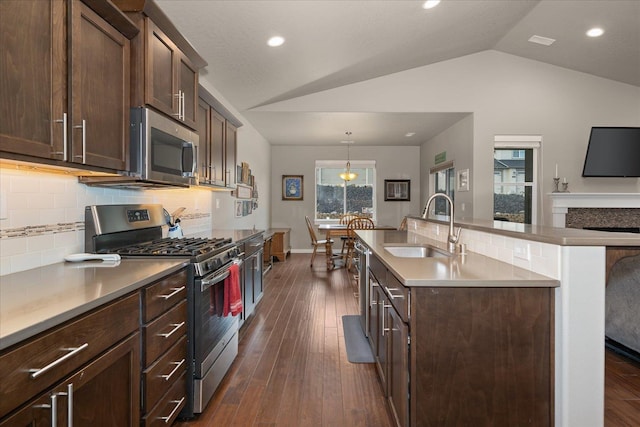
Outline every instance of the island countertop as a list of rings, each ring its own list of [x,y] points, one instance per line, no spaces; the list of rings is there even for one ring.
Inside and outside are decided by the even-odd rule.
[[[469,252],[465,255],[456,254],[449,257],[406,258],[393,255],[384,248],[388,246],[419,245],[430,245],[446,251],[446,245],[416,233],[404,231],[358,230],[357,235],[362,241],[375,255],[405,286],[414,287],[560,287],[558,280],[475,253]]]
[[[152,259],[123,259],[117,263],[94,261],[73,263],[69,262],[57,263],[0,277],[0,350],[1,350],[136,290],[180,269],[188,264],[188,260]]]
[[[607,246],[640,247],[640,234],[624,232],[609,232],[572,228],[554,227],[516,223],[512,222],[474,219],[455,220],[455,225],[467,229],[486,232],[501,235],[563,246]],[[442,218],[428,219],[429,222],[436,222],[448,225],[448,216],[446,221]],[[420,216],[411,216],[410,218],[425,221]]]

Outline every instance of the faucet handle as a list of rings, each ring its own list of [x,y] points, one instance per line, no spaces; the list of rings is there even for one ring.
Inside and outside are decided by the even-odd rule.
[[[456,233],[449,236],[449,241],[452,243],[457,243],[459,240],[460,235],[461,231],[461,227],[458,227],[457,232],[456,232],[454,228],[454,233]]]

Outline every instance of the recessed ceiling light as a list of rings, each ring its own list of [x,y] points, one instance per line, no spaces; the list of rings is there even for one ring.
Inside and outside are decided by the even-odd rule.
[[[411,137],[415,135],[415,132],[409,132],[405,134],[405,137]]]
[[[439,4],[441,0],[428,0],[424,2],[422,7],[425,9],[430,9],[435,7]]]
[[[555,42],[556,40],[554,39],[536,35],[534,35],[527,40],[530,42],[540,44],[545,46],[549,46]]]
[[[267,44],[272,47],[277,47],[282,45],[283,43],[284,45],[285,40],[283,37],[279,36],[273,36],[275,37],[271,37],[268,41]]]
[[[595,27],[590,29],[586,32],[587,36],[592,37],[598,37],[604,34],[604,30],[603,29],[598,27]]]

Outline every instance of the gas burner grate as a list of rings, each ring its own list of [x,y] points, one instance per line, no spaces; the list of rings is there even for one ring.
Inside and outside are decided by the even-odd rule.
[[[214,254],[229,245],[232,241],[230,238],[226,239],[219,238],[215,239],[199,238],[182,238],[178,239],[165,238],[147,242],[125,246],[112,251],[122,255],[138,255],[143,256],[147,255],[151,256],[155,255],[170,256],[197,256],[210,253]]]

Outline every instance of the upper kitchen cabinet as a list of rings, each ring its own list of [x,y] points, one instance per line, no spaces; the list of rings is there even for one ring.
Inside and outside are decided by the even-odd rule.
[[[130,92],[130,41],[140,30],[108,0],[9,0],[0,2],[0,25],[2,36],[0,71],[0,109],[3,119],[0,123],[0,153],[4,158],[86,169],[127,170],[128,155]]]
[[[243,125],[232,114],[203,87],[199,86],[198,127],[199,137],[199,161],[198,166],[200,173],[199,180],[200,184],[232,189],[236,187],[237,141],[237,128]]]
[[[198,105],[198,71],[207,64],[152,0],[115,0],[114,2],[140,27],[141,35],[132,41],[132,102],[134,106],[148,105],[197,131]]]

